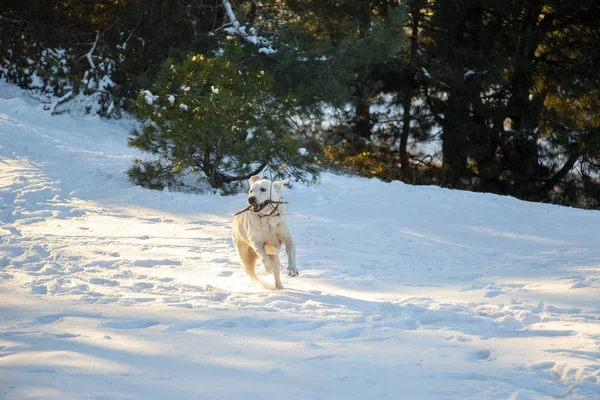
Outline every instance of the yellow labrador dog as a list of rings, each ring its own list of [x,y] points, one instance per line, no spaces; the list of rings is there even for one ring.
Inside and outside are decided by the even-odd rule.
[[[280,263],[278,255],[281,245],[285,244],[288,260],[288,276],[298,276],[295,257],[295,248],[291,233],[284,218],[285,204],[280,201],[284,183],[289,183],[289,179],[273,182],[267,179],[261,179],[257,176],[253,176],[249,180],[250,187],[247,201],[249,206],[234,216],[232,226],[232,235],[235,246],[245,271],[251,279],[258,280],[255,273],[256,260],[260,259],[264,265],[266,272],[274,274],[275,285],[276,289],[284,289],[280,279]]]

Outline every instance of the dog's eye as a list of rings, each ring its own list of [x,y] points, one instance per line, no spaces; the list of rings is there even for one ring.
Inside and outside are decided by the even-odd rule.
[[[261,188],[261,190],[260,188],[261,192],[265,192],[268,190],[265,188]]]

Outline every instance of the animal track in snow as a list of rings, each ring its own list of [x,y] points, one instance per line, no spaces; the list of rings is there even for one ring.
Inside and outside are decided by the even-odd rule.
[[[550,369],[554,367],[556,363],[552,361],[544,361],[542,362],[537,362],[532,364],[528,366],[529,369],[538,370],[545,370]]]
[[[164,330],[167,332],[181,332],[189,330],[202,328],[205,329],[220,329],[245,328],[259,329],[264,328],[273,328],[291,325],[300,323],[296,320],[292,320],[280,318],[267,319],[250,317],[238,317],[234,318],[229,318],[209,320],[200,322],[185,324],[174,324]]]
[[[488,349],[482,349],[475,351],[473,354],[473,358],[477,360],[485,360],[489,361],[493,360],[491,351]]]
[[[146,259],[148,260],[136,260],[131,264],[137,267],[152,268],[158,266],[177,266],[181,265],[181,261],[172,260],[168,259],[158,260]]]
[[[59,314],[52,314],[40,316],[35,318],[31,323],[32,324],[46,325],[47,324],[60,323],[66,318],[102,318],[100,314],[73,313],[61,313]]]
[[[119,286],[119,282],[115,280],[108,279],[102,278],[90,278],[90,283],[98,285],[101,285],[114,287]]]
[[[134,320],[130,321],[126,321],[106,322],[100,326],[112,329],[141,329],[150,327],[160,324],[156,321],[138,320]]]

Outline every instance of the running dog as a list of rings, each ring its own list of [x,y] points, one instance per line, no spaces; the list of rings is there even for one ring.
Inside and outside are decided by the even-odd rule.
[[[281,196],[284,184],[288,183],[289,179],[273,182],[267,179],[261,179],[257,176],[252,176],[249,180],[248,207],[234,215],[232,226],[232,233],[233,241],[246,273],[251,279],[258,281],[255,272],[255,266],[257,259],[261,259],[267,273],[273,273],[276,289],[283,289],[280,277],[280,261],[278,255],[281,245],[285,244],[288,261],[288,275],[293,277],[298,275],[295,257],[295,247],[292,236],[284,217],[286,203],[281,201]]]

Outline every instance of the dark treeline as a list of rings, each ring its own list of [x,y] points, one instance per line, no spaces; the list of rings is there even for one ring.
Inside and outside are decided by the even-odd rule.
[[[243,54],[237,63],[268,74],[272,95],[293,106],[299,116],[293,134],[322,164],[384,179],[512,195],[522,199],[600,209],[600,4],[591,0],[347,0],[234,0],[60,1],[0,1],[0,75],[23,86],[61,98],[50,106],[54,112],[65,111],[78,94],[94,95],[100,115],[115,115],[155,82],[165,59],[183,61],[189,53],[218,57],[232,36],[239,39]],[[231,19],[226,5],[230,6],[242,29]]]

